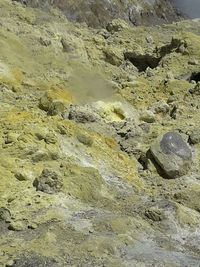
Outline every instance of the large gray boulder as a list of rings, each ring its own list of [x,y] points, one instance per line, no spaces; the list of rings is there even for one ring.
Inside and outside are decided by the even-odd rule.
[[[152,155],[156,162],[157,163],[168,178],[174,178],[179,177],[184,175],[189,171],[191,164],[192,158],[192,154],[190,149],[186,142],[183,139],[181,135],[175,132],[167,132],[167,133],[163,135],[158,137],[154,143],[152,145],[150,149]]]

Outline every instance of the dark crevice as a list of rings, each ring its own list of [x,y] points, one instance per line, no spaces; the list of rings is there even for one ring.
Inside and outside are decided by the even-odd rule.
[[[124,59],[129,61],[137,68],[139,72],[145,72],[148,67],[152,69],[156,68],[159,64],[163,57],[173,52],[185,54],[183,53],[186,53],[187,44],[184,40],[173,38],[169,44],[160,47],[156,47],[153,52],[152,54],[137,54],[133,52],[125,52],[124,55]]]
[[[138,158],[138,162],[142,165],[143,169],[143,170],[147,170],[148,168],[148,157],[147,159],[146,155],[143,154],[139,156],[141,157]]]
[[[198,82],[200,82],[200,72],[193,72],[189,78],[189,82],[194,81],[197,83]]]
[[[157,67],[161,59],[161,57],[156,57],[153,55],[148,54],[142,55],[138,55],[132,52],[126,52],[124,55],[124,59],[127,60],[128,60],[137,68],[139,72],[143,72],[144,71],[149,67],[153,69]]]
[[[184,40],[173,38],[172,37],[171,43],[160,47],[161,48],[156,48],[154,52],[159,55],[159,56],[163,58],[165,56],[173,52],[179,53],[183,52],[181,50],[181,46],[184,50],[185,49],[187,48],[187,44]]]

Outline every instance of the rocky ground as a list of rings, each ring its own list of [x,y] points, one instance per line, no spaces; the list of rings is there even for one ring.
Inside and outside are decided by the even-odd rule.
[[[173,21],[178,20],[183,16],[177,9],[174,4],[174,0],[128,0],[124,1],[118,0],[97,0],[93,1],[87,0],[76,0],[76,3],[72,0],[13,0],[23,4],[26,6],[36,7],[45,10],[47,10],[52,7],[56,7],[71,21],[84,22],[91,27],[106,27],[109,22],[113,19],[120,18],[126,21],[131,25],[139,25],[143,24],[147,25],[156,24],[160,24]]]
[[[61,12],[52,8],[48,12],[31,8],[9,0],[1,0],[0,5],[0,193],[0,266],[31,267],[97,266],[172,267],[200,267],[200,157],[199,153],[200,145],[200,101],[200,21],[184,21],[168,25],[152,27],[131,27],[124,21],[118,19],[109,23],[105,29],[92,29],[84,25],[69,22]]]

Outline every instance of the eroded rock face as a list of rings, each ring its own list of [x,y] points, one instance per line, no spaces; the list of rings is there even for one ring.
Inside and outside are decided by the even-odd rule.
[[[85,22],[92,27],[104,27],[113,19],[120,18],[125,20],[131,24],[135,25],[148,24],[159,24],[173,21],[179,19],[179,17],[169,1],[158,0],[156,1],[135,1],[131,0],[127,1],[110,1],[106,0],[86,1],[80,0],[76,1],[76,5],[74,1],[52,0],[17,0],[17,2],[21,2],[23,4],[35,7],[46,8],[52,5],[59,8],[70,21]]]
[[[151,152],[155,160],[161,168],[169,178],[175,178],[183,175],[187,173],[190,167],[192,156],[191,150],[184,140],[182,139],[181,135],[175,132],[169,132],[159,137],[158,138],[151,147]]]

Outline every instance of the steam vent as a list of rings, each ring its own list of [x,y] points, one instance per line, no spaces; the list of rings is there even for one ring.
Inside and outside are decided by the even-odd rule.
[[[92,0],[0,0],[0,267],[200,267],[200,18],[200,2],[196,0],[126,0]]]

